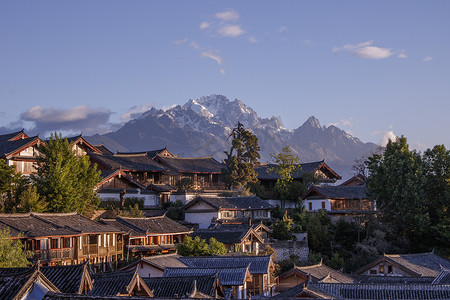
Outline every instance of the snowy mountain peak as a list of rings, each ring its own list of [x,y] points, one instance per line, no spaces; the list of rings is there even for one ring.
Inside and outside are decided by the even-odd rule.
[[[312,116],[308,118],[307,121],[305,121],[301,127],[309,127],[314,128],[321,129],[321,125],[319,120],[316,117]]]

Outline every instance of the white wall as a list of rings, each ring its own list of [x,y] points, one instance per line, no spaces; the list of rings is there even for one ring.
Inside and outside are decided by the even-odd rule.
[[[311,200],[305,199],[303,202],[303,204],[304,208],[308,211],[318,211],[318,210],[322,209],[322,203],[325,203],[325,210],[330,211],[331,211],[331,204],[329,200],[330,199],[315,199]],[[309,207],[309,203],[312,203],[312,209],[310,210]]]
[[[185,211],[185,221],[187,221],[191,223],[195,223],[199,224],[199,229],[204,229],[208,228],[211,223],[211,219],[213,218],[217,218],[218,214],[217,212],[201,212],[203,213],[197,212],[189,212]]]
[[[155,207],[159,207],[160,205],[160,199],[158,194],[141,194],[139,189],[137,194],[126,194],[125,193],[124,198],[136,198],[144,200],[144,207],[146,208]],[[120,195],[117,193],[97,193],[98,197],[99,196],[101,201],[106,201],[110,200],[115,201],[120,201]]]

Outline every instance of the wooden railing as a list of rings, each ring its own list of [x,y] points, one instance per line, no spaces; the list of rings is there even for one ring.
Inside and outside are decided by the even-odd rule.
[[[36,251],[33,258],[43,261],[62,260],[66,260],[64,259],[70,260],[74,259],[74,249],[72,248],[67,248],[63,249],[58,249],[44,250]]]

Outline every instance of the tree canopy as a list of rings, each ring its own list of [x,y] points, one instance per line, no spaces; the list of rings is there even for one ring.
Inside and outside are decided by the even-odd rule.
[[[39,196],[48,202],[48,212],[71,212],[76,210],[81,213],[85,214],[93,210],[98,206],[99,200],[95,193],[94,188],[100,181],[100,171],[97,170],[95,165],[91,165],[89,158],[86,156],[77,156],[71,143],[54,133],[46,143],[38,147],[39,154],[36,165],[36,174],[32,175],[31,178],[37,189]]]
[[[25,251],[22,242],[18,239],[11,239],[9,228],[4,229],[0,230],[0,268],[22,267],[26,267],[29,263],[27,258],[31,258],[32,254],[30,251]]]
[[[250,130],[246,129],[242,123],[238,122],[237,126],[232,131],[228,138],[232,138],[230,151],[224,151],[228,158],[225,159],[226,167],[222,169],[222,179],[225,183],[227,188],[246,186],[247,183],[257,183],[257,175],[254,169],[254,165],[258,163],[260,156],[259,152],[260,148],[258,144],[258,138]]]
[[[210,238],[209,242],[197,236],[193,238],[189,236],[186,236],[185,240],[177,245],[177,250],[180,255],[185,256],[202,256],[219,255],[223,255],[227,253],[226,248],[224,244],[219,242],[214,238]]]

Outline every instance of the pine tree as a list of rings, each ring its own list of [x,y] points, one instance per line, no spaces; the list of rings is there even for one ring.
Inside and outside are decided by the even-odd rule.
[[[25,267],[29,265],[28,258],[31,258],[32,254],[30,251],[24,251],[23,245],[20,239],[11,239],[9,228],[4,228],[6,229],[0,230],[0,267],[2,268],[21,267]]]

